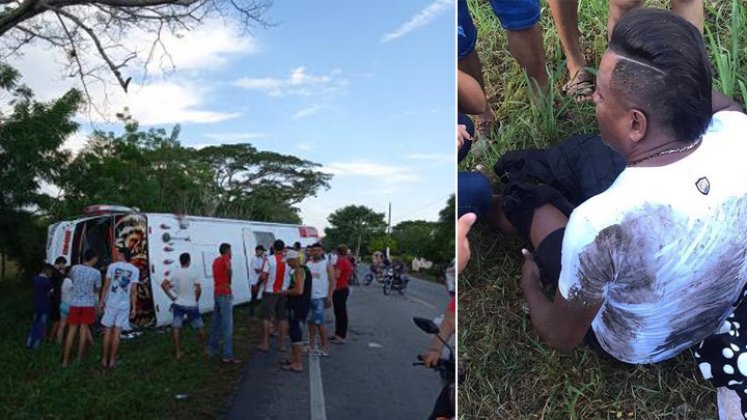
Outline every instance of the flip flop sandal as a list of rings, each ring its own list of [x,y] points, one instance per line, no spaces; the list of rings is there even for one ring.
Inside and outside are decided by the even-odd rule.
[[[282,364],[281,369],[291,372],[298,373],[302,373],[303,371],[303,369],[296,369],[292,367],[293,366],[289,364],[287,365],[283,365]]]
[[[564,95],[574,98],[577,102],[586,102],[591,100],[591,96],[594,92],[594,79],[593,75],[585,71],[578,71],[574,77],[563,86],[562,91]]]
[[[291,360],[287,358],[282,358],[284,359],[280,359],[279,362],[280,365],[288,365],[292,364],[292,362]]]
[[[221,362],[225,364],[240,364],[241,362],[241,360],[235,358],[232,358],[228,359],[221,359]]]

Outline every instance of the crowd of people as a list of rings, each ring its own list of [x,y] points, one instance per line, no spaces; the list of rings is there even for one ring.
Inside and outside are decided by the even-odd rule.
[[[290,340],[291,357],[285,360],[282,368],[296,372],[303,371],[301,353],[329,357],[329,343],[342,344],[346,342],[348,327],[347,304],[349,282],[356,262],[345,245],[341,245],[333,252],[327,253],[319,242],[303,249],[299,242],[288,248],[282,240],[276,240],[267,252],[261,244],[257,246],[251,260],[251,268],[248,281],[252,291],[252,311],[257,308],[263,321],[263,335],[258,350],[270,352],[270,335],[276,333],[280,352],[287,351],[286,338]],[[33,319],[26,345],[30,349],[37,348],[46,337],[62,345],[62,367],[70,366],[72,349],[77,335],[78,340],[77,355],[80,361],[87,347],[95,342],[90,328],[98,319],[103,330],[102,368],[108,369],[116,366],[122,331],[129,330],[136,306],[136,286],[140,277],[139,269],[130,263],[130,249],[120,247],[114,254],[115,261],[107,266],[103,278],[97,252],[92,249],[85,250],[82,263],[68,268],[65,257],[56,258],[54,265],[45,264],[39,274],[33,278]],[[208,340],[198,303],[202,297],[202,280],[197,270],[192,269],[190,253],[181,253],[178,266],[160,286],[172,302],[172,338],[176,360],[183,358],[180,332],[186,320],[197,331],[200,346],[210,358],[220,355],[223,363],[241,363],[233,354],[233,288],[238,280],[233,277],[231,245],[223,242],[218,249],[220,255],[212,262],[213,300],[214,304],[210,334]],[[335,329],[331,338],[325,325],[326,308],[334,308]],[[304,325],[307,333],[304,341]]]
[[[494,165],[501,194],[494,195],[491,179],[478,172],[460,172],[458,199],[460,268],[469,254],[466,232],[476,220],[507,234],[523,236],[530,246],[522,250],[525,260],[521,270],[521,285],[536,333],[552,348],[567,352],[584,343],[604,358],[629,365],[662,362],[692,347],[701,375],[719,388],[719,407],[736,407],[725,418],[747,418],[747,349],[744,344],[747,285],[747,217],[747,168],[741,161],[747,150],[747,143],[740,139],[747,122],[741,106],[713,88],[711,65],[703,38],[703,1],[672,1],[672,11],[636,7],[643,2],[610,1],[608,48],[600,62],[595,84],[585,84],[576,93],[593,99],[600,135],[574,136],[544,150],[506,152]],[[459,79],[459,110],[476,115],[477,131],[467,114],[461,114],[458,141],[460,158],[464,158],[481,127],[489,108],[480,76],[461,63]],[[536,26],[539,13],[538,1],[492,2],[495,11],[507,30],[522,30],[523,25],[511,26],[511,20],[526,17],[523,24]],[[578,45],[578,29],[574,33],[576,1],[549,1],[571,69],[569,45]],[[509,38],[509,49],[540,87],[546,79],[544,65],[536,75]],[[466,2],[460,0],[459,27],[471,25]],[[468,31],[461,30],[460,51],[474,47]],[[556,8],[561,4],[573,11],[570,22]],[[516,6],[508,12],[495,4]]]

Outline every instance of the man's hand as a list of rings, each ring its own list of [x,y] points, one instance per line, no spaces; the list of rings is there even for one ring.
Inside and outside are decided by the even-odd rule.
[[[436,367],[441,357],[441,349],[431,348],[421,355],[424,366],[429,367]]]
[[[332,299],[328,297],[325,300],[324,308],[330,308],[332,305]]]
[[[467,130],[466,125],[464,125],[460,124],[459,126],[458,124],[457,143],[457,149],[459,149],[464,145],[464,141],[467,140],[472,140],[472,137]]]
[[[457,229],[457,250],[458,254],[457,258],[457,273],[461,273],[466,266],[470,258],[471,253],[467,236],[477,217],[474,213],[468,213],[459,218]]]

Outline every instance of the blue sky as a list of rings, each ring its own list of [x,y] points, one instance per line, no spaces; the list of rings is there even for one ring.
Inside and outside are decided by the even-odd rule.
[[[182,124],[182,144],[198,147],[210,144],[248,142],[260,149],[292,154],[322,164],[325,171],[335,174],[330,189],[300,204],[304,222],[324,229],[327,217],[333,210],[350,204],[365,205],[383,213],[392,201],[394,222],[413,219],[434,220],[455,187],[454,119],[455,111],[455,10],[451,0],[391,1],[372,2],[327,1],[319,2],[276,2],[265,17],[277,25],[266,29],[256,28],[247,35],[221,22],[210,22],[203,28],[182,38],[167,39],[175,68],[162,74],[152,67],[148,79],[139,78],[127,96],[110,88],[105,107],[113,114],[125,104],[146,127]],[[46,80],[45,73],[36,69],[33,54],[18,64],[32,88],[53,96],[62,88]],[[79,148],[92,128],[117,129],[101,117],[89,115],[81,133],[71,141],[70,148]]]

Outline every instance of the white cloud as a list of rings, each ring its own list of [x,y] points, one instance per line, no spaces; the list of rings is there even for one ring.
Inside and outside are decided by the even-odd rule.
[[[249,132],[228,132],[224,133],[211,133],[203,134],[203,137],[213,140],[225,142],[236,142],[252,140],[258,139],[267,137],[265,133]]]
[[[315,148],[315,144],[311,142],[301,142],[303,143],[299,143],[296,145],[297,149],[304,151],[309,151],[314,149]]]
[[[292,116],[292,119],[298,119],[308,117],[313,115],[317,113],[321,108],[319,105],[315,105],[301,109]]]
[[[329,93],[340,90],[349,84],[348,79],[340,78],[341,70],[337,69],[332,70],[328,75],[316,75],[307,73],[306,68],[302,66],[293,69],[288,78],[256,78],[246,77],[235,80],[234,85],[245,89],[252,90],[264,91],[270,96],[309,96],[318,92]]]
[[[127,107],[130,113],[136,120],[145,125],[150,125],[184,123],[213,123],[225,121],[238,117],[241,113],[230,113],[205,110],[202,106],[209,91],[208,88],[196,86],[194,82],[172,82],[158,82],[132,88],[128,94],[118,91],[111,96],[108,108],[115,112],[120,111]],[[108,122],[106,118],[92,114],[93,121]]]
[[[435,0],[408,21],[395,30],[384,35],[381,41],[383,43],[387,43],[406,35],[418,29],[427,25],[440,15],[452,9],[454,5],[454,0]]]
[[[414,154],[407,155],[407,159],[423,161],[439,162],[443,162],[454,163],[456,158],[455,159],[455,155],[432,153],[431,154],[425,153],[418,153]]]
[[[386,165],[362,161],[357,162],[342,162],[332,163],[324,167],[322,171],[341,177],[349,176],[358,177],[371,177],[385,183],[396,183],[413,182],[421,179],[418,175],[406,168],[400,166]]]
[[[71,135],[63,144],[62,148],[69,150],[74,154],[76,154],[84,148],[88,141],[90,133],[80,129]]]
[[[195,30],[179,36],[163,33],[163,41],[179,73],[180,79],[165,74],[159,70],[169,71],[171,63],[161,50],[156,51],[149,67],[149,79],[142,82],[143,68],[153,40],[140,31],[132,31],[125,36],[128,48],[138,50],[140,55],[123,70],[125,77],[134,76],[126,95],[109,74],[103,73],[107,83],[91,83],[88,87],[95,110],[81,117],[94,122],[110,122],[115,120],[114,115],[127,106],[134,117],[144,124],[209,123],[221,122],[239,116],[237,112],[222,112],[209,109],[205,104],[211,91],[210,84],[203,78],[206,71],[225,65],[235,55],[255,53],[259,47],[254,39],[235,30],[219,21],[209,21]],[[22,51],[23,55],[12,57],[8,62],[21,72],[24,81],[35,93],[37,98],[44,101],[59,97],[68,89],[81,86],[78,78],[66,76],[70,73],[70,64],[63,50],[50,48],[38,42],[26,46]],[[94,51],[80,53],[80,57],[99,60]],[[117,56],[121,51],[112,54]]]

